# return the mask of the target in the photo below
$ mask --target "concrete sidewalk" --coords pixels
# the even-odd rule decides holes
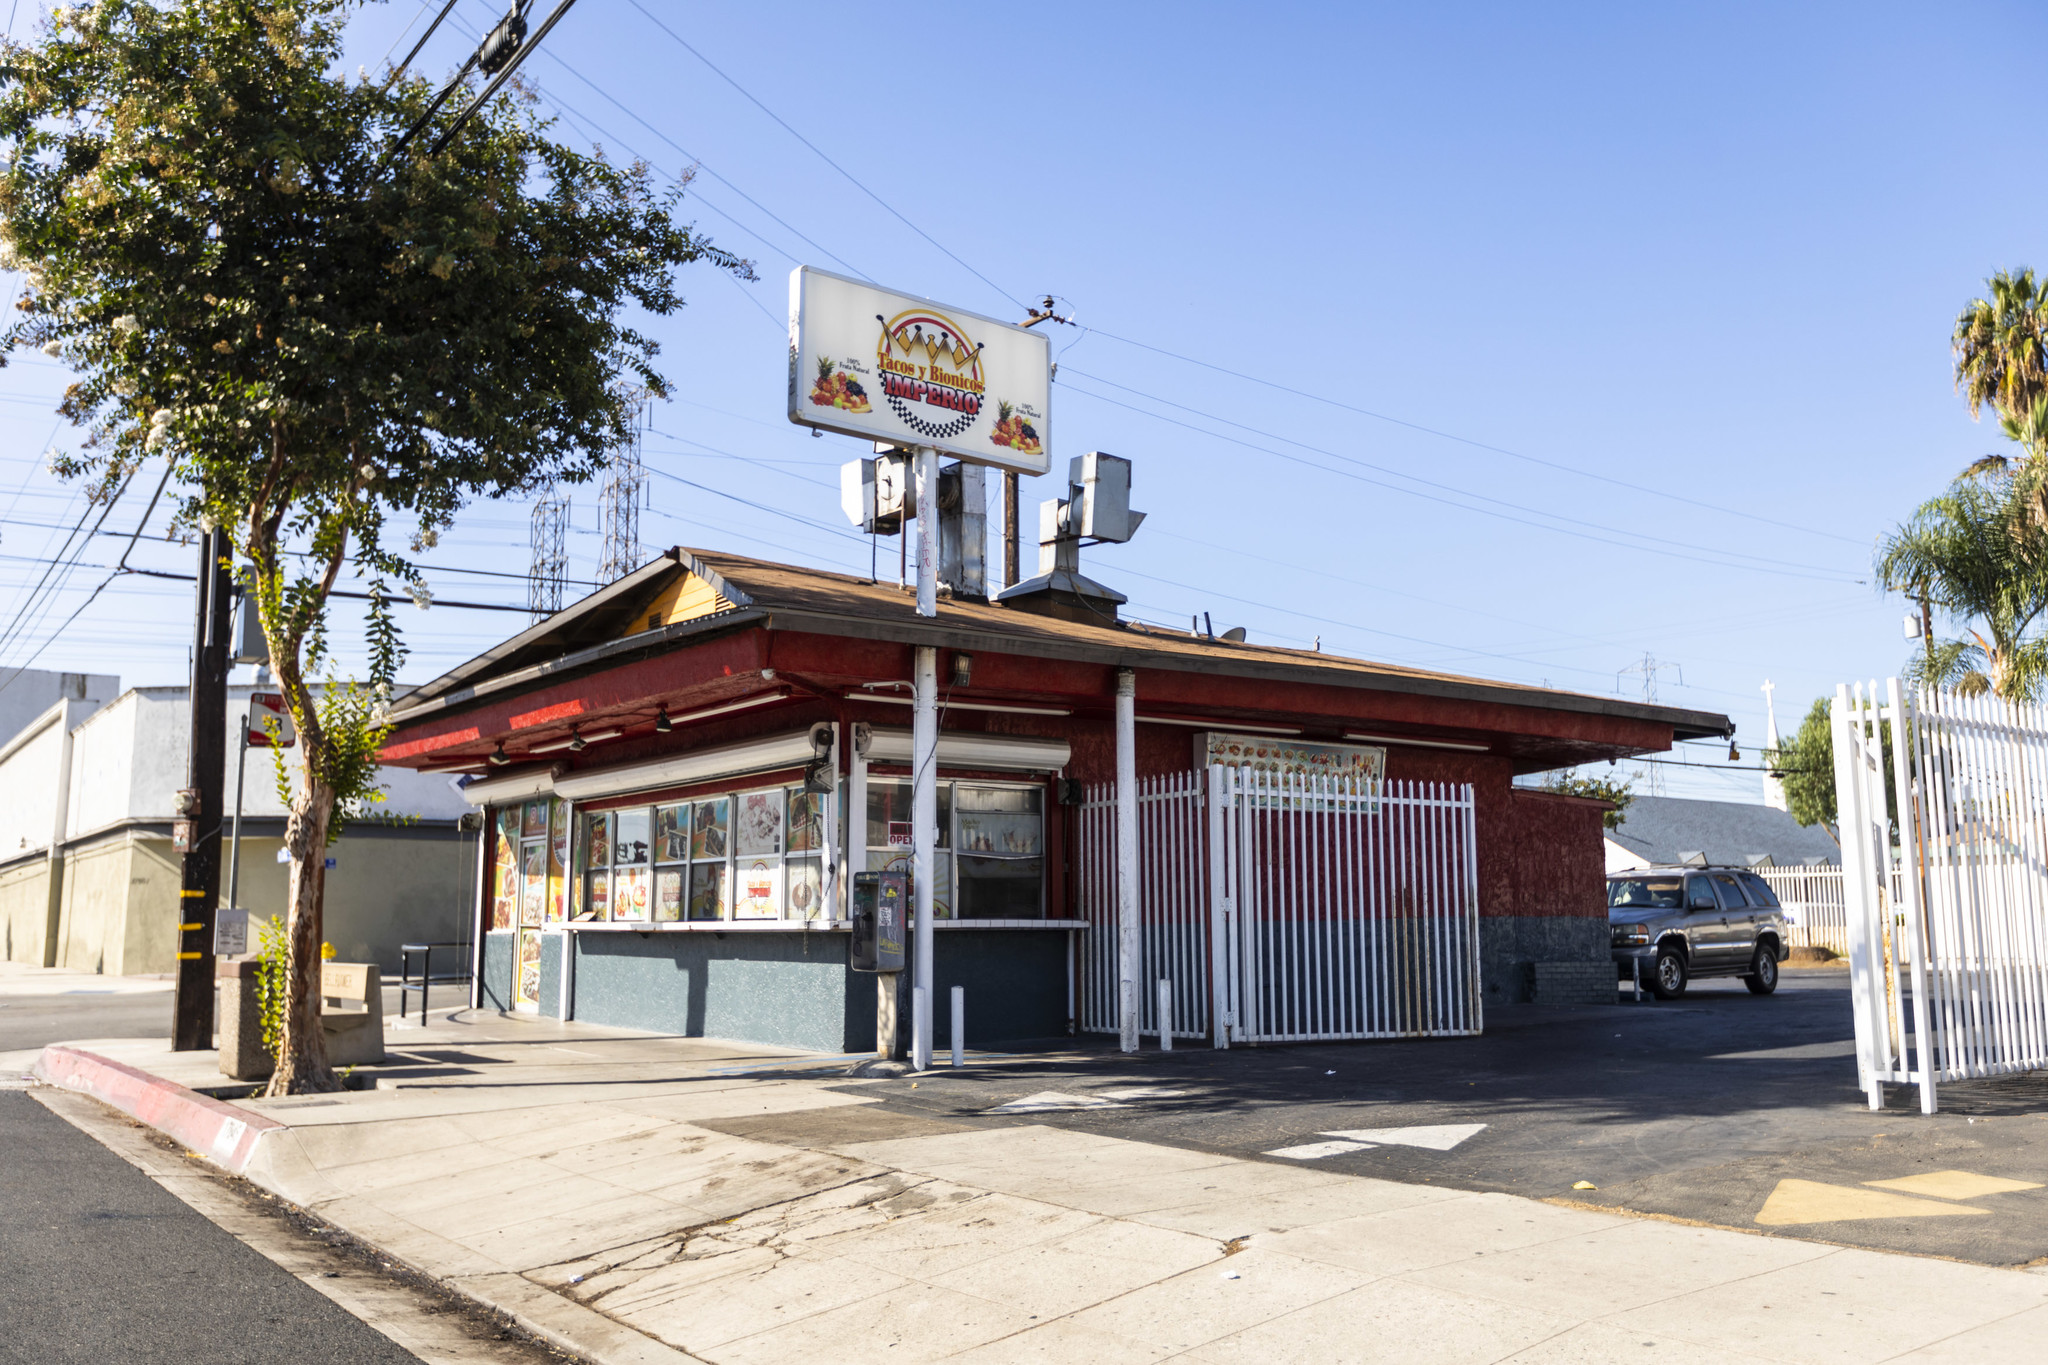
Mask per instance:
[[[844,1062],[709,1041],[645,1037],[574,1024],[461,1015],[391,1036],[396,1065],[377,1069],[377,1090],[235,1105],[260,1135],[245,1158],[247,1177],[576,1351],[602,1361],[1018,1360],[1149,1361],[1635,1361],[1677,1350],[1687,1361],[2036,1360],[2048,1335],[2048,1275],[1850,1249],[1193,1151],[1010,1120],[987,1126],[885,1109],[874,1085],[845,1079]],[[212,1053],[176,1054],[133,1040],[70,1046],[185,1085],[220,1085]]]

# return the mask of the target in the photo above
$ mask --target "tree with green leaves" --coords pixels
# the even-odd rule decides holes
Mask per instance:
[[[1801,826],[1820,825],[1832,833],[1838,818],[1829,699],[1824,697],[1815,700],[1795,734],[1775,749],[1766,750],[1763,758],[1783,787],[1789,812]]]
[[[384,583],[419,584],[414,561],[468,502],[587,479],[629,436],[639,391],[664,394],[653,341],[629,323],[629,313],[670,314],[681,306],[674,272],[692,261],[752,278],[749,264],[711,246],[674,218],[679,191],[656,193],[644,168],[622,168],[555,142],[527,105],[501,98],[453,133],[445,109],[398,155],[388,149],[429,110],[429,84],[350,77],[339,65],[350,0],[107,0],[55,11],[36,42],[0,48],[0,253],[27,276],[20,311],[0,346],[41,348],[76,371],[60,410],[86,433],[59,470],[107,498],[148,458],[167,459],[183,493],[182,524],[226,531],[300,738],[285,841],[292,858],[287,910],[289,997],[273,1095],[336,1088],[318,1017],[323,852],[351,811],[376,798],[376,755],[402,646],[379,597]],[[374,581],[367,679],[335,678],[325,632],[329,594],[349,564]]]
[[[2034,516],[2027,487],[2013,472],[1985,471],[1956,480],[1945,493],[1925,503],[1880,545],[1875,569],[1881,587],[1929,603],[1964,627],[1961,636],[1934,644],[1910,663],[1908,672],[1923,684],[1975,695],[1986,691],[2010,700],[2032,700],[2048,672],[2048,644],[2035,629],[2048,607],[2048,540]]]
[[[1560,794],[1610,802],[1613,808],[1603,814],[1603,827],[1609,830],[1618,829],[1625,821],[1627,808],[1633,799],[1632,780],[1583,775],[1573,771],[1549,775],[1540,789]]]
[[[1764,759],[1783,785],[1789,812],[1801,826],[1819,825],[1839,842],[1839,819],[1834,759],[1831,699],[1822,697],[1815,700],[1795,734],[1775,748],[1765,750]],[[1892,722],[1881,723],[1881,742],[1884,761],[1889,772],[1892,760]],[[1896,795],[1889,780],[1884,782],[1888,819],[1896,829]]]
[[[1952,338],[1957,388],[1965,395],[1973,419],[1987,406],[1999,417],[2004,433],[2036,458],[2048,452],[2048,294],[2029,268],[1997,272],[1987,281],[1989,297],[1971,300],[1958,317]]]

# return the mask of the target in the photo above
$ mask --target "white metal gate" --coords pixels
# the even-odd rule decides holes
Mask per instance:
[[[1481,1030],[1476,851],[1472,789],[1463,784],[1386,782],[1376,785],[1221,768],[1141,779],[1139,793],[1140,1032],[1159,1034],[1158,980],[1172,982],[1169,1028],[1175,1038],[1262,1042],[1463,1035]],[[1102,783],[1084,793],[1077,860],[1080,911],[1092,926],[1083,937],[1081,1024],[1086,1031],[1117,1032],[1117,962],[1114,786]]]
[[[1833,725],[1859,1075],[1873,1108],[1881,1107],[1885,1083],[1917,1085],[1923,1112],[1935,1112],[1937,1083],[2048,1068],[2048,713],[2040,707],[1904,687],[1894,678],[1880,697],[1877,685],[1838,688]]]

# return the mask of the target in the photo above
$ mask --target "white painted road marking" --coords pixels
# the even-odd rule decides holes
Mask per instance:
[[[1484,1129],[1486,1124],[1465,1124],[1461,1125],[1424,1125],[1387,1128],[1325,1131],[1320,1135],[1371,1145],[1401,1145],[1441,1151],[1452,1150]]]
[[[1266,1156],[1297,1160],[1313,1160],[1353,1152],[1369,1150],[1372,1144],[1347,1141],[1331,1141],[1286,1147],[1265,1152]]]

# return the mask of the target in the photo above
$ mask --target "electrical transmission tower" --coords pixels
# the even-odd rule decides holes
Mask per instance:
[[[600,525],[602,540],[597,578],[599,584],[608,584],[636,570],[643,560],[638,528],[638,514],[647,488],[647,475],[642,460],[644,416],[649,410],[647,393],[636,390],[637,407],[631,441],[611,456],[601,491]]]
[[[1617,681],[1629,674],[1640,674],[1642,678],[1642,699],[1651,705],[1657,703],[1657,680],[1659,672],[1666,669],[1678,670],[1678,683],[1683,686],[1682,665],[1657,660],[1654,655],[1646,651],[1641,660],[1618,671]],[[1649,789],[1647,795],[1663,796],[1663,783],[1661,771],[1655,764],[1647,763],[1640,766]]]
[[[566,493],[552,492],[534,504],[531,522],[531,562],[529,588],[529,609],[536,622],[557,612],[563,607],[567,557],[565,539],[571,501]]]

